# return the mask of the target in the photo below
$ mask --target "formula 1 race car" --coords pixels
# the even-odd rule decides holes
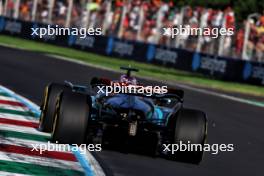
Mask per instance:
[[[140,85],[135,77],[131,76],[131,72],[136,72],[139,70],[129,67],[121,67],[121,69],[126,70],[126,74],[121,75],[120,80],[116,81],[112,81],[102,78],[93,78],[88,87],[77,85],[67,82],[63,84],[57,83],[52,83],[47,86],[44,92],[43,102],[41,106],[40,131],[51,133],[52,141],[66,144],[96,144],[100,143],[103,147],[117,148],[122,151],[128,152],[133,150],[138,151],[142,151],[153,156],[159,155],[178,160],[193,163],[199,163],[202,159],[203,151],[177,151],[172,153],[164,150],[164,145],[169,144],[177,144],[181,142],[187,144],[197,144],[204,146],[207,134],[207,121],[206,114],[201,111],[183,107],[183,103],[184,91],[175,89],[168,89],[165,93],[154,92],[150,95],[145,93],[149,88],[145,89],[147,86]],[[107,86],[112,86],[113,82],[125,87],[130,85],[146,90],[141,92],[122,92],[118,93],[114,92],[106,94],[103,90],[107,90]]]

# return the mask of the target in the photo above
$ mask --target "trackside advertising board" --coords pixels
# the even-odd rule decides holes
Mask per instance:
[[[38,35],[32,34],[32,29],[41,28],[46,28],[51,27],[46,24],[16,20],[0,16],[0,34],[11,35],[30,40],[35,40],[52,44],[59,46],[69,47],[94,53],[107,56],[133,60],[141,62],[164,66],[191,72],[196,72],[212,78],[223,80],[239,82],[257,85],[264,85],[264,67],[263,63],[260,63],[248,61],[244,61],[240,59],[221,57],[211,55],[202,53],[197,53],[181,49],[171,48],[163,46],[138,42],[124,40],[109,36],[101,36],[95,35],[91,36],[87,35],[84,39],[77,36],[69,35],[45,35],[40,38]]]

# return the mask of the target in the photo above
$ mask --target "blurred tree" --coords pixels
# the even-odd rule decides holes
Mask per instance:
[[[248,15],[254,13],[258,12],[259,13],[263,13],[264,9],[264,0],[236,0],[235,4],[234,9],[236,13],[237,18],[241,21],[242,19],[246,19]]]
[[[236,17],[239,22],[242,22],[244,18],[245,20],[249,14],[258,12],[259,13],[263,13],[264,9],[264,0],[173,0],[175,4],[175,5],[182,6],[190,5],[191,6],[201,6],[215,8],[224,9],[229,6],[231,6],[235,11]]]

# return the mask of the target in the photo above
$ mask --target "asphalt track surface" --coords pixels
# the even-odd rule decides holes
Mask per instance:
[[[203,110],[207,113],[209,122],[207,143],[212,144],[217,143],[234,144],[235,152],[221,152],[216,155],[206,152],[203,160],[200,165],[195,165],[166,160],[161,158],[156,158],[135,154],[126,154],[115,151],[111,151],[107,150],[97,153],[99,160],[101,160],[108,173],[116,175],[179,175],[183,176],[188,175],[202,176],[213,175],[248,175],[252,176],[263,175],[264,153],[264,108],[257,107],[197,92],[185,90],[185,106]],[[38,104],[40,103],[44,87],[50,82],[62,82],[67,79],[75,83],[88,85],[92,76],[118,78],[119,74],[72,63],[48,57],[39,53],[34,53],[26,51],[12,49],[4,47],[0,47],[0,84],[7,87]],[[148,83],[155,84],[154,82]]]

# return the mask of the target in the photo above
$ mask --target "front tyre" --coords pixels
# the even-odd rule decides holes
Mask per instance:
[[[74,92],[62,92],[57,101],[56,106],[55,118],[53,126],[52,139],[53,143],[54,142],[58,141],[59,143],[70,144],[77,144],[79,145],[85,142],[89,115],[90,109],[88,98],[90,98],[86,95]]]

